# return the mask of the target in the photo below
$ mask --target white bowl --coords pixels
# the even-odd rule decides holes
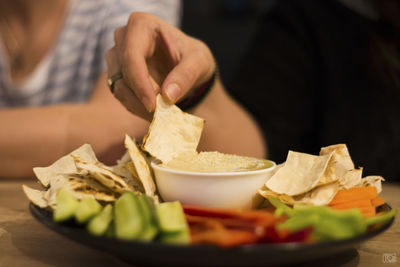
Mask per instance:
[[[160,165],[156,161],[152,161],[151,165],[153,169],[158,190],[161,196],[164,201],[179,201],[183,204],[211,207],[241,209],[250,209],[253,205],[254,198],[258,191],[271,176],[273,170],[277,165],[271,161],[272,166],[262,169],[249,171],[227,172],[197,172],[185,171],[167,168]]]

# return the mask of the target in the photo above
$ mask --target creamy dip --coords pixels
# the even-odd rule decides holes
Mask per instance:
[[[161,164],[164,167],[186,171],[201,172],[237,172],[242,171],[257,170],[267,168],[273,165],[270,161],[264,159],[260,159],[251,157],[247,157],[217,152],[193,152],[191,153],[184,153],[174,158],[166,163]]]

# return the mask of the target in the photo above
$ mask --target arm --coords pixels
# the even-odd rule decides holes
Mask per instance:
[[[121,71],[125,79],[116,81],[114,94],[131,112],[149,120],[154,109],[156,94],[161,93],[163,97],[173,103],[183,99],[190,90],[200,85],[209,79],[215,70],[215,64],[214,59],[209,49],[204,43],[185,34],[172,26],[150,14],[140,13],[132,13],[127,26],[118,29],[115,33],[115,40],[116,44],[107,54],[107,61],[110,75]],[[206,122],[199,150],[217,150],[223,152],[260,157],[264,157],[266,153],[264,141],[257,125],[248,113],[229,96],[219,79],[204,100],[189,112],[204,118]]]
[[[111,163],[120,156],[123,150],[123,142],[124,134],[127,133],[137,138],[141,138],[147,130],[148,123],[126,111],[116,99],[112,97],[106,85],[106,73],[99,78],[93,97],[87,104],[67,104],[34,108],[19,108],[0,111],[0,122],[3,126],[0,132],[0,177],[14,178],[33,176],[32,167],[39,166],[46,166],[84,143],[90,143],[101,160]]]

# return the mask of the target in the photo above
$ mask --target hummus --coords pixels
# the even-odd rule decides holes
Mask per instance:
[[[241,156],[221,153],[219,152],[190,152],[188,153],[183,153],[179,155],[171,160],[167,162],[162,164],[162,166],[167,168],[187,171],[200,172],[237,172],[242,171],[257,170],[267,168],[273,165],[269,160]]]

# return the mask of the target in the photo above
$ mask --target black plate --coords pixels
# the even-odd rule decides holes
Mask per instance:
[[[84,228],[78,227],[73,224],[59,224],[52,221],[52,212],[40,208],[30,203],[30,210],[33,216],[40,222],[54,231],[82,244],[108,252],[122,259],[131,263],[143,266],[272,266],[298,263],[313,260],[343,252],[354,248],[361,243],[381,233],[390,227],[393,224],[394,218],[388,223],[363,235],[348,240],[314,243],[315,244],[293,243],[269,244],[262,244],[246,245],[228,249],[221,248],[214,246],[205,245],[187,246],[170,245],[153,242],[146,242],[124,241],[103,237],[96,237],[88,234]],[[385,203],[382,210],[391,210],[390,206]]]

